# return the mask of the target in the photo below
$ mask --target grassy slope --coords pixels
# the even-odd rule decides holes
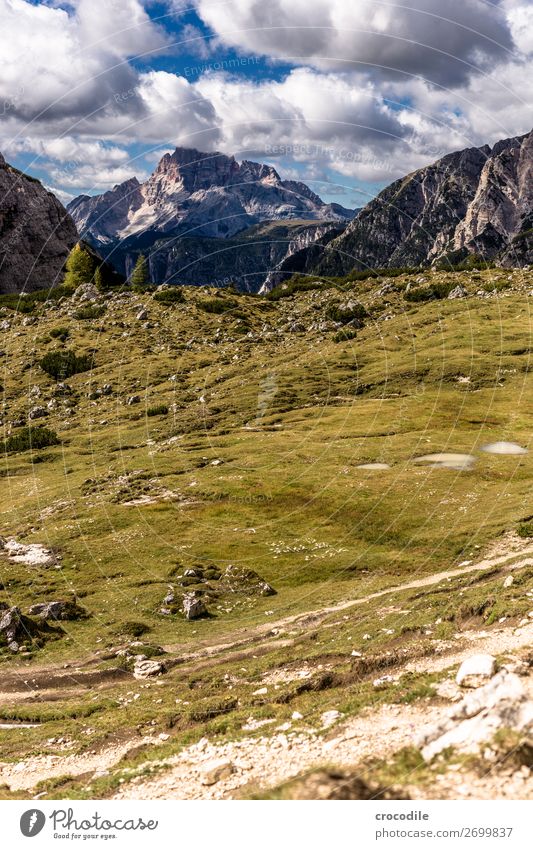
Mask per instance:
[[[231,296],[237,311],[215,316],[201,309],[206,290],[187,291],[187,304],[165,307],[144,296],[108,300],[106,315],[94,320],[74,320],[71,301],[38,309],[37,321],[29,325],[9,311],[4,343],[5,424],[51,397],[54,383],[35,364],[42,354],[61,345],[47,335],[55,327],[69,327],[68,346],[80,353],[95,350],[95,369],[68,379],[78,398],[73,417],[53,410],[44,423],[58,431],[62,446],[7,456],[2,461],[3,493],[0,534],[52,546],[62,554],[61,569],[25,567],[0,558],[1,599],[22,607],[75,590],[93,616],[85,621],[64,624],[65,638],[47,643],[30,661],[0,654],[6,669],[20,668],[25,676],[38,666],[85,659],[124,642],[122,623],[133,620],[149,627],[146,639],[180,653],[269,621],[367,593],[458,564],[531,513],[532,455],[501,457],[480,454],[473,472],[432,469],[411,462],[417,455],[444,450],[475,453],[487,442],[505,438],[527,445],[532,432],[530,274],[494,271],[453,276],[472,292],[499,283],[499,295],[410,305],[401,295],[408,277],[395,279],[396,292],[380,296],[380,281],[353,284],[353,289],[306,292],[271,304],[256,298]],[[160,703],[145,696],[125,709],[115,699],[131,690],[130,681],[100,695],[88,692],[42,708],[7,702],[0,715],[52,720],[36,730],[0,733],[7,756],[40,750],[43,740],[64,729],[76,740],[88,721],[101,738],[135,728],[178,729],[175,747],[208,731],[237,730],[252,708],[284,718],[295,704],[262,707],[251,695],[262,672],[283,662],[333,655],[341,668],[379,612],[381,627],[398,627],[398,612],[384,613],[381,604],[330,631],[317,631],[302,643],[248,661],[237,690],[242,703],[226,712],[219,700],[231,699],[223,676],[236,675],[243,663],[227,661],[218,674],[198,672],[198,694],[190,693],[192,674],[165,678],[157,693]],[[193,623],[157,613],[177,564],[188,567],[199,561],[253,567],[279,591],[275,598],[232,599],[211,618]],[[307,328],[324,320],[327,306],[357,296],[371,312],[364,329],[351,342],[333,342],[334,327],[290,332],[292,320]],[[417,614],[414,601],[401,627],[422,625],[429,606],[452,615],[458,599],[427,593]],[[347,712],[386,696],[347,686],[342,706]],[[164,487],[183,499],[129,507],[123,502],[146,492],[156,496]],[[299,696],[298,709],[307,714],[332,707],[327,694]],[[108,382],[114,395],[90,401],[86,394]],[[162,402],[172,408],[167,416],[146,417],[146,409]],[[357,470],[358,463],[388,462],[390,471]],[[142,300],[148,310],[150,328],[135,318]],[[373,628],[372,650],[379,650],[385,638]],[[82,724],[69,715],[98,710]],[[42,397],[30,402],[27,393],[36,384]],[[97,668],[116,664],[101,653]],[[201,709],[214,700],[214,720]],[[138,405],[124,403],[133,393],[142,396]],[[129,490],[121,476],[131,474]],[[175,707],[179,697],[188,707]]]

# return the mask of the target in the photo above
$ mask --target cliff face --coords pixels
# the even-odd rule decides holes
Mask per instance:
[[[0,293],[11,293],[28,292],[53,286],[61,281],[61,273],[68,254],[78,237],[75,225],[71,217],[56,197],[45,189],[40,182],[23,174],[8,164],[0,153]]]
[[[177,148],[174,153],[163,156],[153,174],[142,184],[134,178],[97,197],[80,196],[68,205],[82,238],[87,239],[123,273],[129,274],[140,252],[148,255],[152,281],[156,283],[220,284],[229,280],[249,291],[257,291],[268,276],[295,246],[288,247],[296,235],[308,245],[335,222],[345,223],[354,213],[336,204],[326,204],[304,184],[296,181],[283,181],[272,166],[249,161],[237,162],[234,157],[218,153],[204,153],[191,149]],[[270,243],[262,224],[280,223]]]
[[[251,292],[266,291],[274,285],[268,281],[278,273],[287,257],[320,239],[328,232],[340,232],[335,225],[320,222],[274,221],[255,225],[228,239],[196,236],[163,237],[155,241],[146,252],[148,254],[151,278],[154,283],[167,282],[173,284],[226,286],[231,283],[241,290]],[[126,250],[123,258],[126,274],[131,273],[135,257]]]
[[[169,232],[218,238],[230,238],[247,227],[268,220],[304,219],[309,220],[349,220],[353,212],[336,205],[327,205],[305,185],[294,181],[283,181],[272,166],[246,161],[239,163],[233,157],[218,153],[204,153],[191,149],[177,148],[174,153],[163,156],[154,172],[145,183],[140,184],[135,178],[98,197],[81,196],[70,203],[69,208],[81,235],[103,244],[154,231],[161,235]]]
[[[530,248],[531,240],[527,234],[531,227],[533,204],[532,172],[533,164],[533,132],[528,135],[504,140],[492,147],[473,148],[448,155],[437,162],[393,183],[363,209],[338,238],[332,241],[326,254],[316,264],[315,271],[325,274],[344,274],[355,268],[417,266],[448,258],[457,259],[473,253],[510,265],[527,263],[533,260]]]

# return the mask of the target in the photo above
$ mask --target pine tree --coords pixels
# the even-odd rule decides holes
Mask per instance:
[[[144,255],[140,254],[138,258],[132,273],[130,281],[133,289],[142,290],[144,286],[150,283],[149,271],[148,264]]]
[[[94,276],[94,284],[98,291],[101,293],[105,292],[105,288],[102,276],[101,268],[99,265],[96,269]]]
[[[92,282],[94,271],[94,261],[92,257],[78,242],[73,248],[70,253],[66,263],[66,272],[64,280],[64,284],[74,289],[83,284]]]

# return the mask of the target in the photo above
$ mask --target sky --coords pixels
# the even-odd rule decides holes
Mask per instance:
[[[283,178],[302,179],[322,197],[350,207],[361,207],[386,184],[454,150],[485,144],[530,131],[533,126],[533,0],[265,0],[85,0],[34,2],[27,0],[0,0],[0,150],[8,161],[40,179],[65,202],[78,194],[100,194],[134,175],[145,180],[164,153],[180,145],[273,164]]]

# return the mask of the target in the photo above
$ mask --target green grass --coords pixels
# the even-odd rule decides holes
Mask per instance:
[[[0,554],[0,599],[22,607],[74,591],[92,617],[62,624],[65,634],[24,659],[4,652],[0,658],[2,670],[29,674],[39,664],[89,663],[100,672],[121,666],[113,651],[137,639],[165,647],[169,659],[249,635],[258,626],[365,595],[475,559],[503,532],[527,526],[533,469],[532,456],[494,456],[480,451],[487,442],[506,439],[528,446],[532,429],[529,300],[531,273],[518,271],[501,296],[473,297],[483,286],[497,288],[510,271],[493,270],[452,274],[471,294],[467,301],[406,302],[402,294],[413,272],[390,277],[394,287],[379,295],[387,276],[342,282],[342,300],[360,302],[368,316],[356,336],[316,328],[340,301],[338,283],[291,290],[291,298],[236,297],[192,287],[183,306],[174,311],[147,293],[110,300],[99,325],[70,320],[68,299],[49,312],[36,300],[37,328],[14,313],[3,377],[6,425],[27,415],[29,390],[38,385],[41,404],[54,399],[46,424],[62,444],[40,464],[34,454],[5,453],[0,471],[8,493],[3,505],[0,535],[49,546],[62,555],[58,568],[27,566]],[[405,649],[424,657],[432,639],[447,639],[462,627],[489,627],[503,617],[518,621],[532,606],[526,595],[533,582],[529,569],[521,569],[510,588],[503,589],[503,575],[470,575],[417,592],[394,593],[309,626],[280,647],[271,636],[235,658],[224,652],[218,664],[181,663],[146,689],[128,677],[105,689],[106,708],[82,717],[79,705],[101,704],[102,692],[63,696],[56,704],[31,704],[32,716],[44,724],[14,735],[0,731],[6,758],[43,750],[49,737],[68,735],[79,751],[124,733],[169,732],[168,743],[135,756],[138,767],[204,736],[238,738],[249,715],[286,722],[296,709],[318,727],[321,712],[335,707],[350,714],[383,701],[404,703],[431,698],[431,681],[422,676],[378,692],[371,686],[387,653]],[[179,573],[198,564],[252,568],[278,590],[274,597],[224,596],[210,604],[211,617],[190,623],[179,614],[161,615],[162,601]],[[266,672],[312,664],[312,687],[300,691],[296,680],[269,687],[266,697],[254,696]],[[436,450],[472,453],[477,461],[470,472],[431,468],[413,460]],[[52,330],[68,329],[70,352],[53,352],[49,371],[41,368]],[[68,375],[71,395],[58,395],[50,379]],[[135,319],[141,304],[150,308],[150,334]],[[92,787],[109,793],[122,767]],[[126,402],[135,393],[148,400],[146,415]],[[82,779],[63,790],[73,797],[86,793]],[[90,372],[69,369],[78,351]],[[374,472],[356,467],[375,461],[391,468]],[[365,673],[350,656],[354,648],[365,655]],[[450,285],[448,274],[433,272],[432,284]],[[112,395],[93,396],[92,389],[111,383]],[[29,705],[13,703],[5,711],[29,711]],[[214,312],[203,309],[212,299],[218,303]],[[295,320],[304,330],[287,330]]]

